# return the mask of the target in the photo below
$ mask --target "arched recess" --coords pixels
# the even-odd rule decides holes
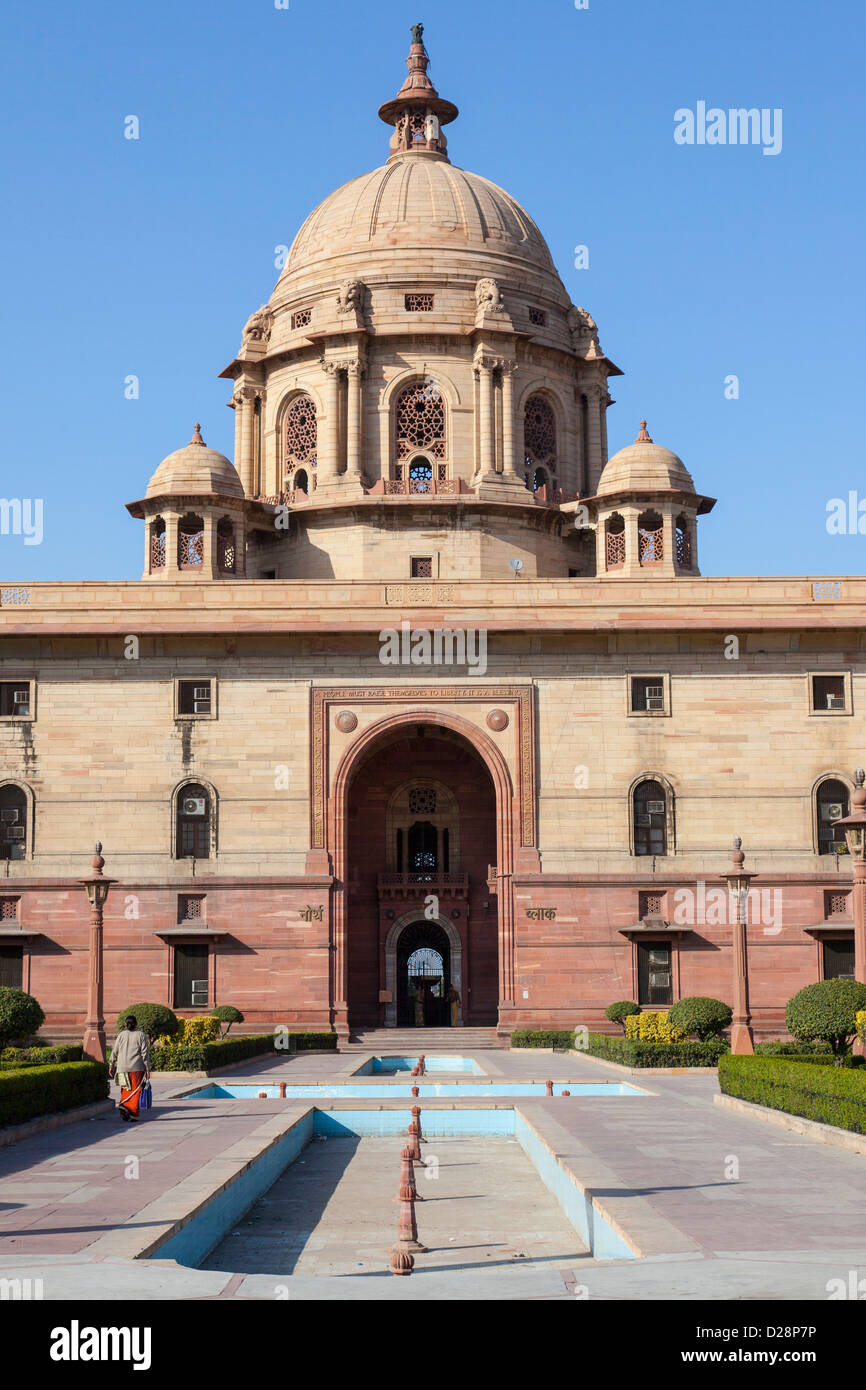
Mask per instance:
[[[34,857],[35,819],[35,799],[33,791],[29,784],[15,778],[4,777],[0,783],[0,858],[7,860],[26,860]],[[23,828],[24,834],[19,833]]]
[[[644,771],[631,782],[628,794],[628,821],[629,853],[633,856],[637,855],[635,831],[635,792],[645,783],[657,783],[664,793],[665,807],[664,813],[665,831],[665,848],[663,857],[670,857],[676,854],[676,792],[670,780],[658,771]]]
[[[384,716],[363,730],[342,757],[332,780],[325,817],[325,845],[334,875],[332,922],[333,937],[332,1020],[339,1034],[348,1036],[348,962],[345,887],[347,880],[347,800],[350,783],[363,758],[381,738],[395,731],[418,725],[447,729],[464,738],[485,764],[493,784],[496,803],[497,905],[498,925],[499,1011],[514,1004],[514,926],[512,884],[516,828],[519,824],[519,811],[515,791],[505,758],[493,741],[476,725],[455,714],[439,709],[419,707]]]
[[[845,845],[844,832],[832,830],[834,816],[827,814],[832,808],[830,803],[838,802],[843,817],[849,815],[853,785],[847,775],[839,772],[829,771],[819,775],[813,782],[810,798],[810,815],[814,854],[834,854],[834,844]]]
[[[385,989],[391,993],[391,1002],[385,1005],[385,1027],[397,1027],[397,956],[399,939],[404,929],[418,921],[423,914],[417,907],[402,914],[390,927],[385,943]],[[443,930],[448,938],[450,949],[450,972],[451,982],[460,997],[458,1012],[458,1026],[462,1026],[464,1002],[463,993],[463,946],[459,931],[448,918],[441,914],[429,919]]]
[[[190,776],[183,779],[174,789],[171,800],[170,852],[173,859],[179,859],[179,819],[181,808],[181,799],[195,788],[201,787],[206,794],[208,803],[206,808],[207,826],[209,837],[207,858],[215,858],[218,853],[218,795],[214,786],[201,776]]]
[[[380,438],[380,478],[387,480],[393,479],[393,468],[398,461],[406,465],[406,473],[414,455],[423,455],[437,465],[445,465],[447,475],[451,476],[454,442],[454,430],[453,411],[463,408],[459,391],[451,378],[439,372],[434,363],[425,370],[407,368],[387,383],[380,392],[378,405]],[[395,413],[397,400],[406,387],[414,384],[421,385],[426,381],[433,382],[441,395],[445,409],[445,454],[443,458],[434,457],[428,450],[418,449],[404,459],[397,460]]]

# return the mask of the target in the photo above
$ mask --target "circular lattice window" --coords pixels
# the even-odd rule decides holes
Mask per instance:
[[[408,797],[408,809],[411,814],[436,814],[437,797],[435,788],[411,788]]]
[[[525,411],[524,428],[525,456],[528,464],[547,462],[552,462],[556,451],[556,424],[553,409],[542,396],[533,396],[527,403]]]
[[[286,465],[289,470],[300,464],[315,467],[317,450],[317,420],[315,403],[309,396],[301,395],[292,400],[286,415]]]
[[[430,381],[409,386],[400,393],[396,407],[397,456],[403,459],[417,450],[429,451],[434,457],[444,458],[446,451],[446,430],[444,401],[438,389]]]

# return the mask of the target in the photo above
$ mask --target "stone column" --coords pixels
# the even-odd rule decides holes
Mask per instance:
[[[365,368],[363,363],[358,359],[347,363],[347,388],[348,392],[347,413],[347,477],[360,481],[362,472],[361,468],[363,377]]]
[[[203,578],[213,579],[219,576],[217,549],[217,516],[212,512],[206,512],[203,516],[204,531],[203,558],[201,573]]]
[[[255,496],[255,444],[254,437],[256,388],[245,385],[242,389],[243,402],[241,436],[241,461],[239,469],[242,484],[246,497]]]
[[[479,471],[482,479],[488,479],[494,472],[494,436],[492,364],[489,358],[481,356],[476,358],[475,365],[479,373]]]
[[[610,394],[605,387],[600,394],[600,427],[602,458],[602,465],[606,464],[608,456],[607,408],[611,402]]]
[[[239,474],[246,494],[247,488],[242,466],[243,448],[243,418],[245,405],[243,391],[237,388],[232,396],[232,405],[235,413],[234,446],[234,453],[233,460],[235,467]]]
[[[516,482],[523,486],[523,469],[518,467],[515,449],[515,432],[513,375],[517,370],[517,363],[505,360],[502,365],[502,407],[503,429],[503,476],[507,481]]]
[[[602,389],[596,384],[591,384],[586,387],[587,403],[587,415],[586,468],[587,472],[586,485],[590,493],[595,493],[603,466],[603,445],[601,429],[601,413],[604,408],[602,404]]]
[[[663,569],[665,573],[672,576],[677,573],[676,560],[676,542],[674,518],[674,513],[670,507],[666,507],[662,513],[663,525]]]
[[[321,365],[325,375],[325,427],[319,437],[319,454],[317,468],[317,489],[336,483],[338,472],[339,442],[339,383],[338,364],[322,360]]]
[[[166,576],[176,576],[179,571],[178,556],[178,543],[179,517],[176,511],[162,512],[166,523]]]

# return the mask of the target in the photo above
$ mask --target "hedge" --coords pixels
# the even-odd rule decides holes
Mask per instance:
[[[866,1071],[810,1064],[799,1061],[761,1056],[729,1056],[719,1059],[719,1083],[723,1093],[750,1102],[857,1133],[866,1133]]]
[[[688,1040],[680,1042],[648,1042],[638,1039],[594,1033],[590,1033],[588,1039],[588,1051],[589,1055],[637,1068],[666,1067],[715,1067],[728,1050],[728,1043],[721,1039],[711,1039],[706,1041]]]
[[[755,1044],[755,1053],[759,1055],[774,1056],[785,1056],[790,1055],[801,1057],[807,1054],[814,1054],[832,1057],[832,1053],[829,1043],[821,1042],[808,1042],[793,1040],[787,1041],[768,1041]]]
[[[510,1044],[512,1048],[557,1048],[574,1049],[575,1035],[573,1031],[517,1030],[511,1034]]]
[[[0,1071],[0,1126],[15,1125],[46,1114],[69,1110],[108,1098],[109,1088],[106,1064],[80,1061],[61,1064]]]
[[[83,1060],[83,1047],[79,1044],[67,1044],[63,1045],[35,1047],[8,1047],[0,1051],[0,1069],[5,1070],[74,1062]]]
[[[168,1071],[183,1070],[208,1072],[240,1061],[270,1053],[284,1056],[295,1050],[327,1049],[336,1050],[338,1037],[333,1033],[297,1033],[238,1036],[208,1043],[164,1046],[151,1049],[151,1070],[156,1071]],[[283,1046],[276,1047],[278,1039]]]

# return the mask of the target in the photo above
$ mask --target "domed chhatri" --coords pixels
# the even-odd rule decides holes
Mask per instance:
[[[236,468],[197,439],[162,462],[147,489],[148,519],[158,498],[207,495],[236,501],[234,572],[254,578],[372,580],[504,578],[517,558],[525,578],[560,578],[632,573],[632,558],[625,540],[622,563],[610,563],[597,529],[607,525],[615,499],[618,525],[634,501],[663,496],[685,525],[675,564],[672,551],[654,559],[664,541],[635,552],[634,565],[663,575],[696,574],[694,516],[707,508],[677,456],[654,445],[644,430],[634,444],[607,461],[608,381],[621,372],[601,349],[597,324],[588,311],[572,303],[538,225],[508,191],[451,163],[444,128],[457,119],[458,107],[440,95],[430,78],[422,25],[413,25],[406,80],[378,114],[391,131],[385,162],[340,187],[316,207],[299,229],[271,298],[248,317],[237,354],[221,375],[232,381]],[[173,568],[148,561],[147,577],[168,577]],[[204,560],[198,573],[217,578],[228,571]],[[569,513],[579,501],[584,522],[576,528]]]
[[[152,476],[144,498],[127,506],[132,515],[146,520],[144,578],[160,580],[214,579],[244,576],[248,507],[237,471],[226,456],[206,445],[197,422],[190,443],[165,457]]]

